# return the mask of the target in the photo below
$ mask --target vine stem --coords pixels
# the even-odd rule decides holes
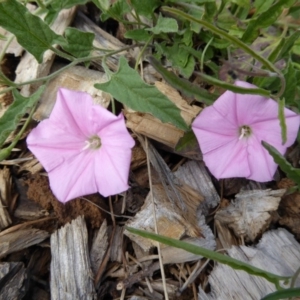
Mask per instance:
[[[20,83],[14,83],[13,86],[7,88],[0,91],[0,94],[6,93],[14,89],[15,88],[20,87],[24,85],[36,83],[41,82],[45,82],[52,79],[69,68],[76,65],[80,63],[84,63],[85,62],[99,59],[103,59],[105,57],[114,55],[119,53],[137,46],[138,45],[131,45],[129,46],[123,47],[117,50],[112,51],[108,54],[104,54],[97,56],[90,56],[82,58],[79,58],[75,59],[68,65],[49,75],[35,79]]]
[[[267,68],[271,71],[277,74],[281,82],[281,88],[279,92],[274,96],[279,97],[283,94],[285,88],[285,80],[283,75],[280,70],[279,70],[268,60],[261,56],[250,48],[250,47],[243,42],[237,38],[228,34],[228,33],[223,30],[216,27],[210,23],[203,20],[198,19],[192,16],[177,9],[164,6],[161,10],[193,22],[197,23],[201,25],[215,34],[220,36],[230,42],[234,44],[243,50],[248,53],[255,59],[263,64]]]

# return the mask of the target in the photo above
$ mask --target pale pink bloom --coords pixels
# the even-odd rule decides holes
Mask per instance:
[[[65,202],[77,197],[98,192],[105,197],[111,195],[120,193],[128,189],[128,179],[131,156],[131,149],[134,145],[134,141],[126,129],[123,115],[116,116],[101,106],[93,103],[92,97],[86,93],[59,88],[56,103],[49,119],[42,121],[37,127],[32,130],[27,139],[28,147],[41,163],[48,173],[52,191],[59,201]]]
[[[273,100],[257,95],[253,95],[237,94],[230,91],[227,91],[219,97],[212,106],[205,108],[197,117],[192,124],[192,128],[198,140],[203,155],[203,159],[210,172],[218,179],[222,178],[243,177],[257,181],[264,182],[272,180],[274,174],[276,170],[277,166],[273,159],[261,144],[261,141],[265,141],[273,146],[283,155],[287,148],[294,143],[298,132],[300,120],[300,116],[288,109],[284,109],[287,128],[287,142],[282,146],[281,129],[278,117],[278,104]],[[234,84],[241,87],[250,88],[256,87],[246,82],[238,81]]]

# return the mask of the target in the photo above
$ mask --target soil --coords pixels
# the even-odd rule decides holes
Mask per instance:
[[[85,197],[90,201],[85,200],[81,198],[77,198],[64,204],[58,201],[57,200],[50,189],[49,184],[48,177],[43,175],[37,174],[30,177],[25,183],[28,187],[27,195],[30,200],[32,200],[38,204],[44,209],[48,211],[53,210],[58,219],[59,225],[63,225],[71,221],[80,215],[84,215],[87,222],[92,228],[99,228],[103,221],[105,217],[105,213],[98,207],[100,207],[106,210],[109,210],[106,203],[103,199],[99,194],[94,194]]]

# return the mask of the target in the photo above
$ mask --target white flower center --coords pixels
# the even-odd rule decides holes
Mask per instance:
[[[245,125],[244,125],[240,127],[239,130],[239,139],[248,138],[250,135],[251,137],[252,132],[251,128],[249,126]]]
[[[99,136],[95,135],[94,135],[89,138],[89,139],[85,141],[85,145],[83,149],[83,150],[90,149],[95,150],[100,148],[101,146],[101,140]]]

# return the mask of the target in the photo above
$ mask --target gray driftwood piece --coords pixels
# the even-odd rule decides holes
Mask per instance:
[[[285,189],[275,190],[266,189],[268,190],[261,190],[243,191],[237,194],[234,201],[228,206],[219,210],[215,216],[216,223],[218,231],[218,235],[222,243],[223,247],[228,248],[228,243],[226,243],[226,239],[223,235],[224,228],[228,227],[235,233],[236,237],[241,238],[247,242],[252,241],[252,242],[265,231],[265,229],[269,227],[272,218],[271,213],[277,210],[281,198],[286,191]]]
[[[5,234],[5,232],[2,232],[0,238],[0,258],[1,258],[11,253],[27,248],[31,246],[39,243],[46,239],[49,235],[48,232],[36,229],[23,229],[13,232]]]
[[[283,276],[291,276],[296,272],[299,267],[300,257],[300,245],[287,230],[281,228],[279,229],[270,231],[265,233],[259,243],[256,247],[235,246],[227,251],[229,256],[248,263],[252,265],[265,270],[269,272]],[[207,295],[199,286],[199,300],[217,300],[232,299],[255,300],[260,299],[270,293],[276,291],[275,286],[264,278],[251,275],[243,271],[233,269],[225,265],[217,263],[208,280],[212,291]],[[300,280],[299,276],[294,287],[300,287]]]
[[[25,288],[24,279],[26,279],[25,269],[23,263],[19,262],[5,262],[0,264],[0,299],[11,300],[22,299],[24,295],[26,290]]]
[[[79,217],[55,232],[51,236],[51,253],[52,257],[50,269],[51,273],[51,280],[50,284],[51,294],[51,299],[56,300],[89,300],[96,299],[96,294],[93,282],[93,277],[90,263],[90,259],[88,249],[88,241],[86,224],[83,217],[79,215]]]
[[[0,172],[0,231],[5,228],[9,226],[12,222],[12,221],[9,214],[7,209],[9,206],[9,201],[11,198],[10,192],[11,188],[12,182],[9,169],[5,167],[5,168],[1,169]]]
[[[90,253],[91,267],[94,274],[95,275],[96,275],[104,257],[108,247],[108,239],[107,226],[107,222],[105,219],[97,233],[95,235],[93,239],[92,245]]]
[[[180,263],[198,260],[204,257],[186,251],[182,249],[177,248],[168,246],[161,249],[161,252],[163,260],[163,264],[176,263]],[[213,250],[216,248],[216,243],[214,235],[208,225],[206,225],[205,217],[202,215],[198,215],[198,224],[202,231],[204,238],[190,238],[192,237],[181,239],[184,241],[198,246],[206,249]]]
[[[216,207],[220,201],[219,194],[218,196],[217,192],[214,187],[210,177],[208,174],[203,162],[192,160],[179,167],[179,169],[173,174],[178,178],[184,183],[189,185],[198,192],[204,197],[204,201],[199,205],[199,210],[206,216],[211,208]]]

